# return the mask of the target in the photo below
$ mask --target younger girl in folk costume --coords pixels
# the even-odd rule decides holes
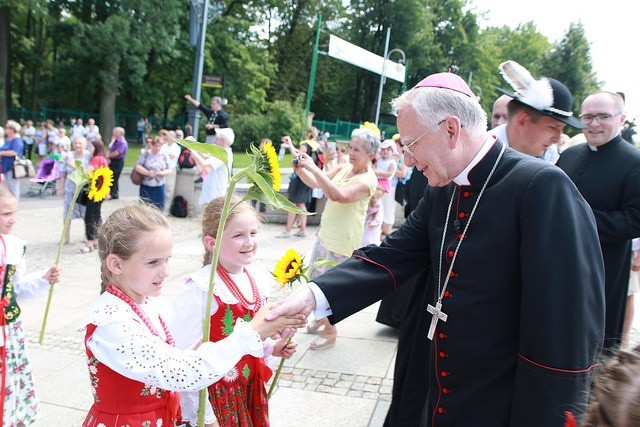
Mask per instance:
[[[211,310],[210,340],[215,341],[223,340],[234,330],[233,325],[238,319],[251,319],[265,303],[267,291],[265,284],[274,282],[272,277],[260,277],[257,273],[249,271],[249,265],[255,260],[259,225],[257,213],[247,201],[235,206],[226,223],[219,247],[219,261],[215,279],[214,298]],[[274,356],[290,357],[295,350],[296,343],[287,344],[287,339],[293,334],[293,330],[287,330],[277,342],[269,340],[264,342],[264,353],[259,355],[252,354],[244,357],[230,369],[222,379],[209,387],[209,399],[220,425],[226,427],[240,426],[245,427],[269,427],[267,395],[265,385],[272,373],[265,361],[265,357]],[[174,330],[177,344],[180,348],[192,346],[202,337],[202,317],[197,314],[204,312],[211,269],[212,252],[225,198],[216,198],[207,205],[203,213],[203,241],[205,249],[204,267],[187,278],[185,288],[174,301],[177,316]],[[198,406],[198,396],[183,394],[181,402],[183,417],[193,425]]]
[[[0,185],[0,286],[1,290],[0,309],[0,426],[28,426],[35,422],[38,410],[38,404],[35,393],[31,370],[25,345],[25,337],[20,317],[21,310],[16,300],[45,296],[51,284],[59,281],[59,271],[57,267],[51,267],[44,275],[36,273],[25,275],[25,242],[19,238],[9,235],[16,221],[17,200],[4,185]]]
[[[384,208],[381,199],[385,193],[385,192],[379,184],[369,202],[369,203],[366,213],[363,236],[360,245],[365,246],[372,244],[375,245],[380,245],[381,241],[381,235],[384,212]]]
[[[251,322],[237,321],[234,332],[227,339],[217,343],[204,343],[195,350],[178,350],[153,298],[159,296],[168,273],[167,264],[172,251],[172,239],[167,220],[160,211],[147,205],[142,204],[129,206],[116,210],[101,227],[98,239],[102,276],[102,294],[83,323],[86,329],[85,344],[94,402],[84,422],[83,427],[114,427],[173,426],[179,419],[179,395],[173,391],[196,391],[221,378],[245,353],[260,356],[263,352],[262,339],[286,327],[296,327],[305,321],[285,319],[281,322],[264,322],[265,309],[259,312]],[[214,426],[215,421],[210,413],[208,426]]]

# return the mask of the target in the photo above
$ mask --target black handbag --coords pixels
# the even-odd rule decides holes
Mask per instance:
[[[89,189],[90,184],[85,184],[79,193],[76,201],[79,205],[86,206],[88,201],[89,201],[88,195],[90,188]]]

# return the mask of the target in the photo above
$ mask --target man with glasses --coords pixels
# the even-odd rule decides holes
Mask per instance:
[[[590,205],[595,215],[605,268],[605,285],[606,319],[604,349],[608,352],[613,352],[620,346],[624,322],[631,261],[631,239],[640,236],[640,151],[623,140],[620,133],[625,120],[623,100],[617,93],[601,91],[588,96],[582,104],[581,120],[587,128],[583,130],[587,143],[568,148],[561,155],[557,164],[574,182],[580,192]]]
[[[431,349],[431,359],[413,358],[405,362],[411,366],[428,366],[428,379],[422,388],[429,390],[422,415],[403,425],[428,426],[562,426],[566,410],[575,413],[579,420],[585,411],[592,376],[600,353],[604,326],[604,273],[593,212],[566,175],[554,166],[509,149],[487,133],[487,116],[467,84],[453,73],[438,73],[430,76],[392,102],[405,151],[404,162],[426,176],[429,182],[423,198],[406,222],[378,246],[361,247],[351,258],[285,298],[267,316],[268,320],[287,313],[314,313],[316,318],[328,317],[333,324],[375,302],[417,274],[432,269],[425,284],[428,299],[421,308],[428,324],[415,324],[416,329],[422,329]]]

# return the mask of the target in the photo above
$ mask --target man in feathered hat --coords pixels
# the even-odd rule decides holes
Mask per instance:
[[[536,79],[523,67],[515,61],[507,61],[499,65],[501,72],[506,81],[513,87],[513,92],[498,88],[498,91],[512,98],[507,105],[508,115],[507,123],[497,127],[491,131],[514,149],[523,153],[537,157],[542,157],[551,146],[559,142],[564,129],[568,125],[578,129],[586,127],[580,121],[573,116],[573,97],[568,88],[560,81],[550,78],[542,78]]]
[[[467,84],[453,73],[440,73],[429,76],[392,102],[401,136],[405,163],[426,176],[430,182],[419,205],[396,232],[388,236],[380,246],[369,246],[355,251],[352,257],[285,298],[266,317],[270,319],[286,313],[310,313],[335,323],[375,302],[417,274],[430,270],[424,283],[426,300],[420,308],[426,319],[416,320],[415,329],[424,331],[431,350],[430,360],[414,357],[405,361],[408,366],[427,366],[427,400],[422,417],[389,426],[563,426],[565,411],[575,412],[579,420],[584,413],[603,338],[604,314],[604,273],[593,212],[566,175],[555,166],[506,148],[505,144],[487,133],[487,116]]]

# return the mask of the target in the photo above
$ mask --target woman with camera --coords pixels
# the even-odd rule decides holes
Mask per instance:
[[[349,163],[332,169],[328,172],[322,171],[308,154],[300,154],[294,169],[296,173],[304,183],[313,188],[320,188],[327,198],[326,204],[321,219],[317,238],[310,259],[315,260],[319,258],[331,261],[341,262],[349,258],[354,250],[360,246],[368,203],[378,184],[377,179],[372,167],[372,161],[379,149],[380,136],[367,127],[352,131],[349,154]],[[319,337],[309,345],[311,350],[326,349],[336,344],[337,328],[330,324],[326,317],[310,323],[306,330],[312,334],[323,327]],[[312,278],[326,271],[329,267],[325,265],[314,269]]]
[[[298,176],[296,172],[296,168],[301,155],[311,153],[311,148],[309,144],[314,136],[308,132],[306,140],[300,142],[300,148],[296,149],[288,135],[281,138],[281,146],[289,149],[293,157],[293,165],[294,171],[289,178],[288,200],[302,210],[306,211],[306,204],[311,200],[311,188],[304,183]],[[275,237],[281,238],[288,238],[293,236],[300,237],[306,237],[306,230],[307,220],[306,215],[302,215],[288,212],[286,229]],[[291,233],[296,223],[301,227],[296,233]]]

